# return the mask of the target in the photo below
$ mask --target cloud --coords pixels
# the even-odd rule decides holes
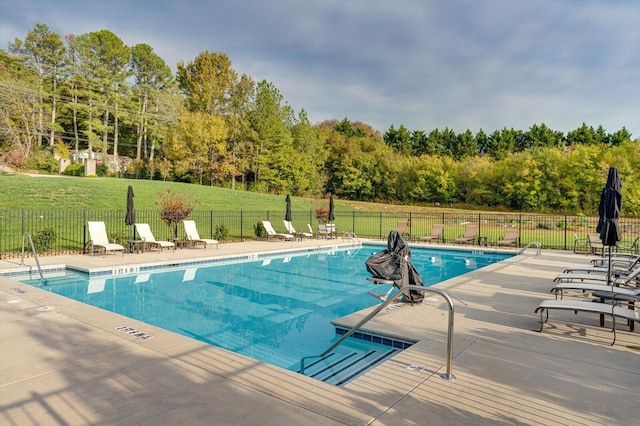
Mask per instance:
[[[44,0],[0,1],[0,35],[3,44],[15,37],[23,38],[35,24],[42,21],[61,34],[110,29],[128,44],[148,43],[174,70],[178,61],[189,62],[204,50],[226,52],[238,72],[273,82],[296,112],[304,108],[313,122],[331,118],[363,121],[383,132],[391,125],[429,131],[436,127],[488,132],[505,127],[525,129],[538,122],[567,133],[585,122],[595,127],[601,124],[611,133],[625,127],[640,138],[639,76],[640,62],[640,9],[635,1],[463,1],[376,0],[320,1],[271,0],[267,1],[174,1],[164,0],[56,2],[56,8]]]

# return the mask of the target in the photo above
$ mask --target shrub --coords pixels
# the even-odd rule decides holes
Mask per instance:
[[[181,194],[171,190],[172,189],[168,189],[164,192],[159,192],[158,195],[160,200],[155,203],[160,209],[160,216],[164,223],[171,228],[175,237],[177,237],[177,225],[189,216],[193,209],[200,204],[198,196],[192,196],[186,191]]]
[[[49,227],[45,227],[39,231],[32,237],[34,246],[37,252],[45,252],[50,250],[54,246],[57,236],[55,229]]]
[[[84,165],[81,163],[72,163],[71,165],[70,163],[62,173],[63,175],[72,176],[84,176]]]
[[[51,173],[56,173],[58,169],[58,162],[54,157],[50,156],[46,157],[42,156],[32,156],[27,160],[26,164],[26,168]]]
[[[328,217],[329,213],[328,209],[324,207],[322,207],[315,209],[316,217],[316,218],[320,224],[324,224],[328,222]]]
[[[262,222],[258,222],[254,227],[254,232],[257,237],[262,238],[267,237],[267,233]]]
[[[228,230],[225,224],[219,224],[215,226],[215,227],[213,235],[214,239],[218,241],[223,241],[227,239],[228,235]]]

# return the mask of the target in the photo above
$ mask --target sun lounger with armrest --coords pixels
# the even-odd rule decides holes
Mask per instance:
[[[105,222],[87,222],[89,235],[90,239],[89,243],[90,245],[90,254],[93,255],[94,249],[96,247],[103,248],[105,256],[108,251],[121,251],[124,256],[125,248],[121,245],[114,243],[110,242],[106,231]]]
[[[302,237],[307,238],[312,238],[314,234],[307,232],[297,232],[293,226],[292,222],[291,221],[283,220],[284,225],[286,230],[287,230],[287,233],[294,235],[302,239]]]
[[[612,329],[614,333],[614,338],[611,346],[616,342],[616,318],[623,318],[629,321],[640,322],[640,313],[637,306],[633,309],[630,309],[626,306],[622,306],[614,301],[611,303],[606,303],[570,300],[558,300],[550,299],[542,301],[534,311],[536,313],[540,312],[540,329],[537,331],[541,332],[545,323],[548,321],[549,310],[566,310],[573,311],[577,314],[578,311],[583,312],[596,313],[600,315],[607,315],[613,317],[613,325]],[[543,318],[544,313],[546,313],[546,318]]]
[[[519,230],[517,229],[507,229],[506,228],[504,238],[496,242],[496,246],[509,246],[514,244],[516,245],[518,244],[519,234]]]
[[[640,257],[631,263],[612,261],[612,267],[611,271],[613,275],[623,275],[628,274],[635,268],[640,266]],[[607,273],[609,270],[608,266],[577,266],[575,267],[566,268],[562,273],[597,273],[601,274],[603,273]]]
[[[218,241],[212,239],[200,238],[196,225],[195,221],[191,220],[183,220],[183,224],[186,235],[186,238],[189,243],[193,245],[200,243],[204,244],[204,249],[206,250],[207,245],[216,245],[216,248],[218,248]]]
[[[467,225],[465,229],[465,232],[463,236],[455,239],[454,243],[466,244],[474,242],[477,236],[477,229],[478,229],[477,225]]]
[[[586,281],[608,282],[613,285],[619,286],[622,285],[632,285],[640,282],[640,266],[638,266],[627,273],[623,271],[614,271],[609,281],[608,279],[606,271],[602,273],[564,273],[560,274],[554,278],[554,282],[581,281],[588,280]]]
[[[175,244],[173,242],[158,240],[156,240],[151,230],[149,225],[146,223],[135,223],[135,227],[139,237],[143,241],[145,245],[152,247],[159,247],[161,251],[165,248],[175,248]]]
[[[427,242],[431,242],[434,240],[442,240],[443,236],[444,224],[434,224],[431,231],[431,234],[420,238],[420,241]]]
[[[282,239],[286,241],[287,240],[293,240],[295,235],[283,233],[277,233],[273,227],[270,221],[262,221],[263,227],[264,227],[267,234],[269,240],[274,237]]]

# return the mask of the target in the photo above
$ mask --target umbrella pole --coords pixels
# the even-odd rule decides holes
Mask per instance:
[[[608,266],[607,285],[611,285],[611,266],[612,262],[611,260],[612,250],[611,246],[609,246],[609,253]]]

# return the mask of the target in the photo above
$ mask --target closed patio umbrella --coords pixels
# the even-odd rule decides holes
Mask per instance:
[[[334,209],[334,201],[333,196],[331,193],[329,200],[329,205],[328,222],[330,223],[334,221],[335,220]]]
[[[612,246],[617,246],[621,238],[621,234],[618,221],[620,217],[622,205],[621,182],[619,178],[617,167],[610,167],[606,184],[601,194],[601,198],[599,206],[599,221],[596,229],[604,245],[609,247],[609,259],[607,280],[607,284],[610,284],[611,266],[611,256]]]
[[[287,195],[286,198],[286,209],[284,221],[285,220],[290,222],[292,220],[291,203],[290,195]]]
[[[125,221],[125,225],[134,225],[136,220],[135,218],[134,201],[134,194],[133,189],[131,185],[128,186],[127,201],[127,207]],[[132,230],[132,238],[135,231],[136,230]]]

